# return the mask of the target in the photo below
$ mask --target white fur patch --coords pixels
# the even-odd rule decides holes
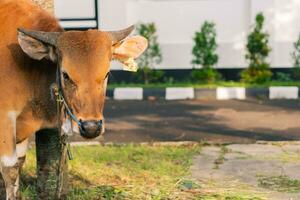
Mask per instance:
[[[74,125],[76,126],[73,126],[73,132],[79,134],[80,133],[78,125]]]
[[[17,157],[20,158],[25,156],[28,148],[28,140],[24,140],[23,142],[16,145],[16,147]]]
[[[4,156],[0,158],[1,160],[1,164],[6,167],[12,167],[18,162],[18,158],[15,152],[14,155],[10,156]]]
[[[105,132],[105,120],[103,119],[102,129],[101,134],[104,134]]]
[[[1,164],[7,167],[11,167],[15,165],[18,161],[18,157],[15,149],[12,155],[10,156],[3,156],[0,158],[1,162]],[[14,147],[15,148],[16,142],[16,119],[20,112],[14,111],[10,111],[7,116],[11,121],[11,125],[12,123],[13,130],[11,130],[13,135],[13,139],[12,144]]]
[[[71,136],[74,132],[75,133],[79,133],[79,129],[77,125],[76,124],[74,125],[73,123],[73,133],[72,131],[72,126],[71,122],[72,123],[70,119],[68,119],[63,123],[62,127],[62,131],[66,134]]]
[[[14,111],[10,111],[9,113],[8,111],[8,116],[11,121],[12,127],[13,125],[13,131],[12,129],[14,136],[14,140],[16,137],[16,121],[17,117],[19,114],[19,112]]]

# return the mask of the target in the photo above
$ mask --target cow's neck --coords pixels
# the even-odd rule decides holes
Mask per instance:
[[[51,89],[51,84],[55,83],[56,79],[56,71],[57,65],[47,60],[41,61],[34,61],[34,68],[31,75],[32,81],[31,88],[31,95],[30,102],[32,106],[32,110],[40,112],[34,113],[37,117],[41,118],[49,123],[46,124],[56,126],[56,105],[55,101],[51,95],[50,87]]]

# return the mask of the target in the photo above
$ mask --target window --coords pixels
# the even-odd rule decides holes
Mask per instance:
[[[55,14],[60,20],[61,25],[66,29],[68,30],[72,29],[73,30],[79,29],[83,30],[93,28],[97,28],[99,27],[98,18],[98,0],[54,0],[55,8]]]

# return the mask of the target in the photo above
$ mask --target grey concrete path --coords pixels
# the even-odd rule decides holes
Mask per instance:
[[[276,143],[237,144],[225,146],[207,146],[203,148],[200,155],[195,158],[193,167],[192,168],[192,177],[199,181],[201,185],[205,186],[207,190],[214,192],[222,191],[245,192],[260,197],[272,200],[300,200],[300,142],[278,142]]]

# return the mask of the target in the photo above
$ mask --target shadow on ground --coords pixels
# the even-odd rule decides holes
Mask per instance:
[[[300,140],[300,135],[298,131],[300,128],[300,101],[296,100],[287,100],[273,101],[267,100],[263,101],[255,100],[239,101],[235,100],[225,101],[128,101],[120,101],[108,100],[105,108],[106,124],[106,130],[105,141],[122,142],[141,142],[164,141],[182,141],[186,140],[193,141],[207,141],[222,142],[245,143],[253,142],[259,140],[275,141],[288,140]],[[80,140],[80,137],[74,137],[73,140]]]

